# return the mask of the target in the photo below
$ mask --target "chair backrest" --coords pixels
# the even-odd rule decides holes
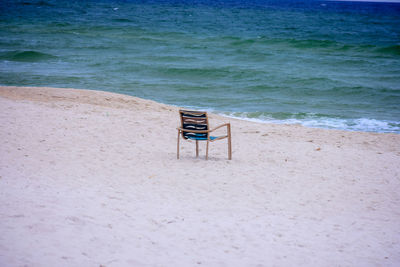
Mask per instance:
[[[205,112],[198,111],[194,111],[180,110],[181,126],[183,129],[192,130],[207,130],[209,129],[207,113]],[[182,132],[182,136],[184,139],[207,140],[208,138],[208,133],[200,133]]]

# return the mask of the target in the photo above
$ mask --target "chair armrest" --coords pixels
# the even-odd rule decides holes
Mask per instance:
[[[184,129],[180,127],[178,127],[177,130],[180,131],[184,132],[197,133],[208,133],[212,131],[210,130],[194,130]]]
[[[211,132],[216,130],[222,127],[226,126],[226,127],[230,126],[230,123],[227,123],[220,125],[209,131]]]

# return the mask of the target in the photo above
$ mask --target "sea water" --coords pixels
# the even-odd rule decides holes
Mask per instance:
[[[67,87],[102,90],[131,95],[189,108],[207,110],[239,118],[278,123],[299,123],[307,126],[337,129],[400,133],[400,3],[386,3],[303,0],[244,0],[152,1],[144,0],[109,1],[1,0],[0,5],[0,85]]]

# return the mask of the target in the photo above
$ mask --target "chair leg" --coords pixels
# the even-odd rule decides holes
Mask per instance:
[[[177,143],[177,159],[179,159],[179,150],[180,136],[180,132],[178,129]]]
[[[198,144],[198,140],[196,140],[196,157],[200,156],[199,155],[199,149]]]
[[[206,160],[208,160],[208,154],[209,144],[209,140],[207,140],[206,149]]]
[[[232,158],[232,154],[231,139],[231,128],[229,123],[227,127],[228,137],[228,159],[231,160]]]

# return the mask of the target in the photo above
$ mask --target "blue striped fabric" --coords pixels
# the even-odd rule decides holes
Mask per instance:
[[[202,136],[192,136],[194,135],[190,136],[185,136],[189,139],[194,140],[207,140],[207,138],[203,136],[203,133]],[[219,137],[211,136],[210,135],[210,140],[214,140],[218,138]]]

